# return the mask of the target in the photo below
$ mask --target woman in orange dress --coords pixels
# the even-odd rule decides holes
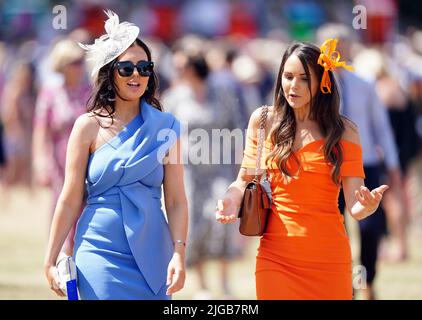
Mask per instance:
[[[363,219],[374,213],[380,202],[383,193],[389,186],[383,185],[371,191],[365,187],[362,154],[357,127],[351,121],[339,115],[339,90],[332,72],[337,67],[346,66],[337,59],[336,40],[330,39],[320,48],[307,43],[295,43],[288,48],[283,56],[276,84],[274,106],[268,107],[268,113],[260,174],[265,170],[270,179],[273,198],[272,208],[265,233],[261,238],[256,261],[256,293],[258,299],[352,299],[352,257],[343,217],[339,211],[337,202],[340,186],[344,191],[347,208],[352,217],[358,220]],[[230,185],[223,199],[218,201],[216,216],[217,222],[226,223],[235,222],[246,185],[253,179],[257,152],[257,135],[262,109],[258,108],[251,116],[248,127],[244,157],[237,180]]]

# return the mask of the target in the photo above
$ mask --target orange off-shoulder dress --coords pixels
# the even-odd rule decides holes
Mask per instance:
[[[258,299],[276,300],[293,299],[301,300],[316,299],[340,299],[344,300],[353,298],[352,281],[352,258],[349,240],[344,224],[344,218],[338,208],[339,187],[331,180],[332,165],[325,160],[323,149],[324,140],[313,141],[295,152],[301,167],[291,157],[288,161],[287,165],[291,173],[295,173],[299,167],[297,178],[285,184],[274,160],[265,167],[265,157],[273,147],[268,137],[264,144],[261,168],[266,169],[270,179],[273,197],[272,210],[265,233],[261,238],[256,259],[256,293]],[[340,143],[343,153],[343,163],[340,171],[341,177],[364,177],[361,147],[353,142],[341,139]],[[248,133],[242,167],[253,169],[256,164],[256,140]]]

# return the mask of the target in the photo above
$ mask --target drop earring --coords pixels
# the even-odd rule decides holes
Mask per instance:
[[[111,85],[108,86],[108,92],[109,90],[107,100],[111,102],[116,100],[115,97],[112,96],[114,93],[112,89]]]

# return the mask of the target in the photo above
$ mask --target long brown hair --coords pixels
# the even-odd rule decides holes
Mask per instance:
[[[280,123],[276,123],[270,137],[274,148],[267,158],[267,164],[270,159],[274,159],[283,176],[291,179],[292,173],[288,171],[287,166],[288,158],[292,155],[297,163],[300,164],[297,158],[293,152],[293,146],[297,127],[293,109],[289,105],[284,95],[282,84],[282,78],[286,61],[293,54],[297,56],[300,60],[306,73],[309,92],[311,92],[311,83],[310,68],[315,74],[317,79],[321,79],[325,69],[317,63],[320,52],[319,48],[312,44],[299,42],[290,45],[286,50],[283,56],[278,74],[275,90],[274,107],[275,113],[279,115]],[[319,89],[313,98],[311,93],[310,108],[310,119],[316,121],[324,138],[324,155],[326,160],[334,166],[331,175],[333,181],[338,185],[340,184],[340,168],[343,161],[343,155],[340,144],[341,137],[345,129],[342,119],[339,112],[340,102],[340,95],[337,83],[331,71],[329,71],[329,76],[332,84],[331,89],[331,94],[323,94]]]
[[[113,116],[115,112],[115,97],[117,95],[124,100],[118,93],[116,84],[114,78],[114,68],[118,58],[117,58],[105,65],[99,70],[93,92],[87,104],[87,111],[101,117],[111,118],[113,124]],[[163,107],[156,96],[158,89],[158,77],[153,69],[153,73],[149,78],[147,88],[142,97],[148,103],[157,109],[163,112]],[[145,52],[149,61],[151,61],[151,52],[147,45],[141,39],[136,39],[134,43],[130,46],[139,45]],[[100,112],[104,110],[108,113],[105,115]]]

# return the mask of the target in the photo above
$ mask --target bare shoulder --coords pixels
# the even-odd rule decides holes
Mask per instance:
[[[98,121],[95,116],[91,113],[87,113],[80,115],[76,120],[74,125],[74,129],[73,129],[78,136],[82,138],[81,142],[85,143],[89,142],[90,144],[96,138],[100,125]]]
[[[358,126],[352,121],[346,117],[342,116],[342,120],[345,128],[345,130],[343,134],[342,139],[347,140],[354,143],[359,145],[361,144]]]
[[[262,111],[262,107],[258,107],[260,108],[255,109],[251,115],[249,121],[249,128],[257,129],[259,127],[259,123]]]
[[[88,131],[96,129],[98,129],[99,125],[99,123],[96,116],[91,113],[84,113],[77,118],[75,122],[75,126],[76,126],[81,130]]]
[[[249,123],[249,128],[256,129],[260,128],[259,127],[262,114],[263,106],[258,108],[252,113]],[[268,106],[268,112],[267,116],[266,125],[267,129],[271,127],[272,122],[273,123],[275,116],[275,108],[272,106]]]

